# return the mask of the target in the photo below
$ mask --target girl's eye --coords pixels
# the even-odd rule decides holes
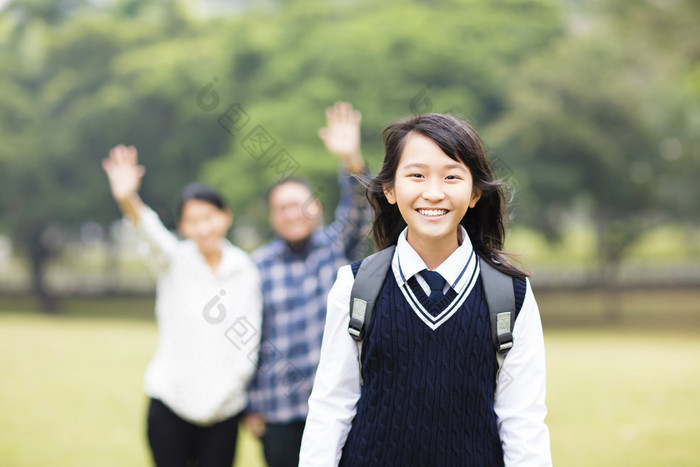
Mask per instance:
[[[423,176],[422,174],[418,173],[413,173],[409,175],[409,177],[414,178],[422,178]]]
[[[459,176],[455,175],[449,175],[445,178],[448,180],[459,180],[460,178]]]

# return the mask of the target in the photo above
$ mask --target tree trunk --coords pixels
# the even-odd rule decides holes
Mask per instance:
[[[120,267],[119,256],[120,258],[119,244],[112,235],[107,235],[105,242],[103,245],[106,251],[106,259],[103,279],[106,285],[104,291],[109,294],[118,294],[120,291]]]
[[[700,229],[700,224],[694,223],[696,222],[692,222],[687,225],[685,229],[685,241],[689,256],[693,257],[697,257],[700,252],[699,246],[700,242],[698,241],[699,237]]]
[[[597,241],[598,263],[598,278],[597,282],[598,288],[602,291],[603,301],[603,311],[606,322],[610,324],[619,323],[621,315],[621,299],[619,289],[618,276],[622,258],[622,248],[617,244],[614,233],[612,231],[612,224],[607,220],[611,217],[605,210],[601,209],[596,217]]]
[[[620,259],[609,259],[602,261],[599,278],[602,291],[603,291],[603,309],[606,322],[610,324],[620,323],[622,302],[618,280],[618,276],[620,264]]]
[[[39,238],[29,246],[31,266],[32,291],[39,300],[42,312],[49,314],[57,314],[59,311],[59,306],[58,299],[45,282],[45,267],[50,256],[50,251],[42,243]]]

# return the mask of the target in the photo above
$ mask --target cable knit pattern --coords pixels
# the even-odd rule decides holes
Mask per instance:
[[[362,376],[364,381],[355,417],[343,451],[340,466],[503,466],[503,455],[494,410],[495,370],[497,365],[490,335],[490,322],[480,279],[462,306],[453,316],[436,330],[432,330],[422,322],[410,307],[390,272],[377,301],[363,346]],[[408,281],[419,300],[432,312],[437,313],[454,299],[455,293],[451,289],[435,307],[413,278]],[[522,305],[525,292],[525,280],[514,280],[517,308]],[[353,273],[357,272],[359,262],[353,265]]]

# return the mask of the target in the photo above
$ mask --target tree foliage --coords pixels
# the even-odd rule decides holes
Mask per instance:
[[[659,220],[684,219],[687,223],[695,214],[689,204],[700,195],[697,185],[699,155],[693,148],[697,147],[698,95],[692,95],[690,84],[697,69],[698,42],[691,30],[700,13],[690,2],[681,2],[686,9],[665,8],[656,2],[632,2],[599,2],[587,9],[570,10],[570,33],[551,49],[531,57],[517,69],[508,91],[508,108],[488,130],[492,141],[518,174],[521,218],[555,237],[566,216],[578,208],[585,208],[596,227],[601,266],[614,270],[634,241],[651,225]],[[604,273],[602,281],[611,279]]]
[[[517,0],[345,2],[313,1],[244,2],[236,13],[211,17],[192,16],[188,1],[124,0],[93,2],[85,0],[10,1],[0,15],[0,70],[0,226],[33,260],[36,291],[42,291],[42,267],[58,242],[56,232],[70,232],[88,219],[106,224],[118,216],[99,165],[109,148],[119,143],[136,144],[147,171],[141,195],[172,226],[174,200],[182,186],[198,178],[223,191],[234,210],[237,226],[250,226],[268,236],[263,195],[272,182],[292,174],[312,180],[323,203],[332,208],[336,199],[336,161],[325,153],[315,131],[324,124],[323,110],[338,99],[352,102],[363,114],[363,152],[375,171],[382,157],[379,133],[388,122],[413,113],[453,111],[471,119],[484,134],[494,153],[514,170],[519,181],[518,216],[549,233],[560,213],[587,205],[601,222],[601,232],[617,240],[606,243],[604,257],[618,258],[651,212],[697,218],[697,205],[683,193],[697,189],[694,176],[700,157],[698,99],[700,94],[697,35],[691,32],[700,14],[691,0],[676,0],[681,9],[667,8],[660,3],[627,1],[560,4],[551,0]]]

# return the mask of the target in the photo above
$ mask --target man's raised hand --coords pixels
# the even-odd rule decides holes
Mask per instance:
[[[343,102],[338,102],[332,106],[326,109],[326,127],[319,129],[319,135],[329,152],[339,157],[349,169],[354,167],[360,170],[364,169],[364,165],[360,153],[360,128],[361,116],[360,112],[354,110],[351,104]]]

